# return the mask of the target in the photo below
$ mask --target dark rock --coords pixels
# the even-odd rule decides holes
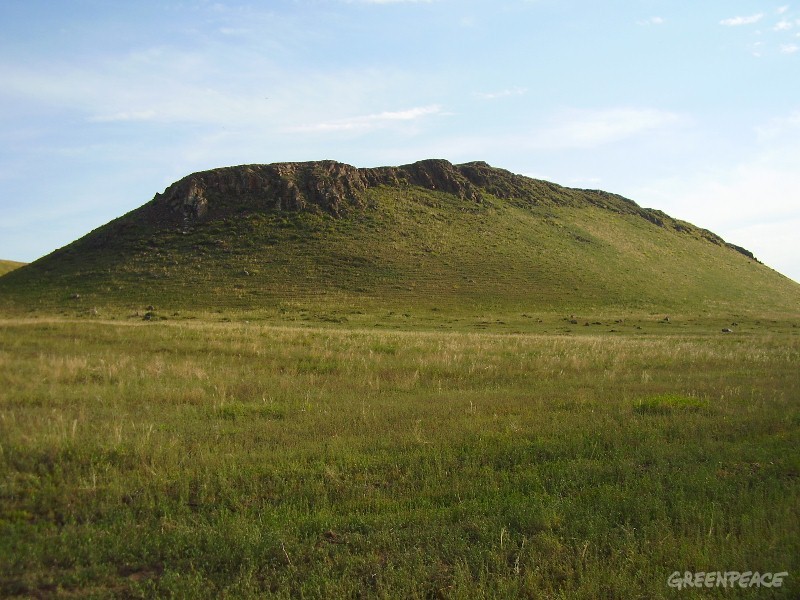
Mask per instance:
[[[232,207],[222,205],[234,198],[241,208],[253,210],[321,210],[335,216],[341,216],[353,209],[364,207],[364,192],[369,188],[383,185],[404,187],[415,186],[454,194],[465,200],[480,202],[482,198],[480,191],[464,173],[474,171],[474,166],[456,166],[444,160],[426,160],[404,166],[360,169],[333,160],[304,163],[278,163],[266,165],[250,165],[222,168],[193,174],[169,186],[163,194],[157,194],[150,206],[152,210],[172,219],[186,232],[192,223],[223,215]]]
[[[761,262],[754,256],[752,252],[744,248],[734,244],[730,243],[726,243],[727,247],[728,247],[753,260],[758,263]]]

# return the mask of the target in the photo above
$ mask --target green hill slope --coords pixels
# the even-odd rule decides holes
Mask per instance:
[[[15,261],[4,260],[0,260],[0,276],[1,276],[11,271],[21,267],[25,265],[26,263],[19,262]]]
[[[149,203],[53,253],[0,279],[0,305],[9,310],[64,310],[76,305],[139,308],[152,304],[163,310],[275,310],[299,306],[327,309],[434,309],[448,313],[580,310],[750,312],[796,313],[800,304],[800,286],[756,261],[747,251],[728,244],[712,233],[606,192],[570,189],[516,175],[478,162],[455,166],[445,161],[425,161],[397,168],[359,169],[330,161],[233,167],[194,174],[172,185]]]

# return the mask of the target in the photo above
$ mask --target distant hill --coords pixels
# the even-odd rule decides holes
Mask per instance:
[[[192,174],[171,185],[148,203],[39,260],[0,278],[0,308],[52,310],[72,306],[76,300],[87,306],[141,307],[152,304],[162,308],[210,310],[274,308],[288,305],[403,308],[423,306],[446,312],[603,309],[674,311],[798,311],[800,286],[760,263],[746,250],[730,244],[711,232],[608,192],[572,189],[510,173],[481,162],[454,165],[442,160],[428,160],[404,166],[361,169],[332,161],[229,167]]]
[[[25,265],[27,263],[5,260],[0,260],[0,276]]]

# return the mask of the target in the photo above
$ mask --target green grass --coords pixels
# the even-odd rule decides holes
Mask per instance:
[[[5,260],[0,260],[0,276],[23,266],[27,263]]]
[[[742,321],[734,334],[722,334],[715,320],[693,323],[655,318],[586,326],[544,314],[516,318],[553,332],[511,334],[495,323],[493,332],[431,331],[432,322],[414,321],[422,330],[385,331],[327,320],[276,324],[190,320],[6,319],[0,322],[0,592],[3,597],[202,597],[551,598],[797,597],[800,556],[800,422],[800,330],[783,321]],[[781,589],[674,591],[665,584],[673,571],[789,571]]]
[[[707,400],[692,396],[670,393],[638,398],[634,409],[641,414],[669,414],[675,412],[690,412],[708,408],[709,404]]]

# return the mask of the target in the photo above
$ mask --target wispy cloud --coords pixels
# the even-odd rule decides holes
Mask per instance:
[[[514,87],[516,88],[510,88],[493,92],[481,92],[474,94],[478,97],[485,100],[492,100],[514,96],[519,96],[527,94],[527,88]]]
[[[776,24],[773,28],[776,31],[786,31],[793,28],[794,23],[788,20],[784,19]]]
[[[792,151],[792,155],[797,156],[795,151],[800,149],[800,145],[797,141],[800,137],[800,109],[786,115],[773,118],[764,124],[754,128],[759,142],[763,146],[774,146],[779,143],[789,147]]]
[[[800,46],[793,44],[789,44],[785,44],[781,45],[780,49],[781,53],[788,54],[794,54],[800,50]]]
[[[226,73],[225,66],[231,55],[213,56],[203,51],[196,53],[165,50],[146,51],[84,65],[54,63],[22,66],[0,61],[0,79],[3,83],[2,95],[10,102],[60,114],[70,114],[89,123],[148,123],[160,125],[191,124],[220,128],[236,128],[278,131],[302,123],[312,123],[355,112],[374,116],[373,121],[410,118],[405,112],[373,115],[375,106],[383,106],[396,91],[395,82],[403,80],[402,74],[387,70],[377,71],[373,69],[325,71],[306,70],[299,74],[284,69],[259,56],[246,55],[245,59],[258,78],[242,78],[236,72]]]
[[[221,27],[218,32],[226,36],[242,36],[247,35],[252,33],[252,30],[247,28],[225,27]]]
[[[88,121],[97,123],[112,122],[139,121],[152,121],[159,120],[159,115],[157,111],[153,110],[144,110],[140,111],[126,111],[111,113],[99,114],[89,117]]]
[[[664,18],[659,16],[654,16],[649,18],[638,21],[637,22],[638,25],[643,26],[658,25],[662,25],[666,22]]]
[[[102,123],[112,122],[207,123],[222,123],[244,120],[248,111],[253,120],[270,113],[270,106],[263,97],[222,84],[215,88],[203,80],[192,81],[192,77],[171,76],[183,68],[165,60],[148,73],[124,63],[93,69],[70,68],[64,65],[54,65],[31,71],[0,64],[0,74],[7,92],[59,112],[69,111],[80,115],[89,122]]]
[[[440,105],[429,105],[431,106],[416,107],[399,111],[390,111],[312,124],[298,126],[289,129],[299,132],[319,133],[347,131],[352,132],[362,132],[382,128],[398,122],[412,122],[431,115],[443,114]]]
[[[749,48],[752,55],[758,58],[762,57],[765,46],[764,42],[758,41],[760,42],[755,42],[749,45]]]
[[[577,110],[565,112],[558,116],[552,125],[539,132],[537,146],[556,148],[593,148],[647,133],[680,123],[683,119],[675,113],[656,109],[642,108],[615,108],[603,110]]]
[[[347,3],[368,4],[388,4],[411,3],[431,3],[439,0],[343,0]]]
[[[800,154],[800,109],[775,117],[755,128],[757,143],[745,151],[737,162],[713,165],[698,163],[694,174],[689,167],[676,176],[659,181],[653,180],[639,190],[632,190],[631,197],[644,204],[659,207],[672,215],[709,228],[729,241],[748,248],[761,260],[800,282],[800,257],[796,252],[796,233],[800,220],[800,206],[797,202],[798,176],[798,158]]]
[[[790,7],[789,5],[785,5],[780,7],[776,10],[777,15],[778,14],[782,14],[786,13],[789,9]]]
[[[764,17],[763,13],[758,13],[753,15],[747,16],[738,16],[726,19],[721,20],[719,24],[726,26],[739,26],[757,23]]]
[[[634,191],[634,197],[642,204],[660,207],[671,215],[710,229],[728,241],[745,247],[767,264],[796,279],[800,278],[800,261],[794,252],[797,225],[800,221],[800,216],[795,199],[797,180],[794,170],[776,165],[765,164],[756,156],[753,160],[724,170],[702,170],[694,174],[686,173],[678,177],[650,183],[649,187]]]

